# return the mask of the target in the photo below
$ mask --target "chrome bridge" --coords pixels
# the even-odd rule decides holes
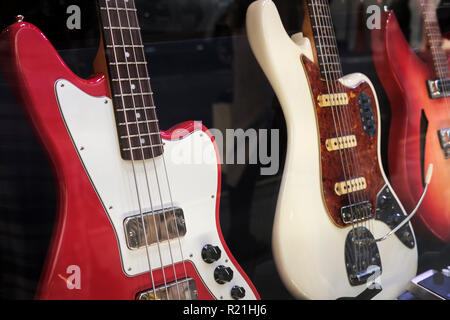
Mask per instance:
[[[174,239],[179,237],[183,237],[186,233],[186,227],[183,210],[179,208],[169,208],[165,209],[143,214],[143,217],[140,215],[133,216],[125,219],[124,224],[125,235],[128,248],[134,250],[160,242]]]
[[[341,217],[344,223],[347,224],[356,223],[373,217],[373,211],[372,213],[373,205],[368,201],[362,202],[347,206],[341,208]]]
[[[441,146],[444,152],[444,155],[446,159],[449,159],[450,157],[450,128],[446,128],[448,129],[442,129],[438,131],[438,134]]]
[[[428,80],[427,83],[427,88],[431,99],[436,99],[450,96],[450,79],[438,79],[434,80]]]
[[[170,283],[166,287],[165,285],[157,287],[155,290],[152,289],[139,293],[136,300],[198,300],[198,294],[196,285],[195,280],[189,278]]]

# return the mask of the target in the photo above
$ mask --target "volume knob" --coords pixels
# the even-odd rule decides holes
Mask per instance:
[[[231,281],[233,277],[233,272],[231,268],[220,265],[214,271],[214,277],[216,282],[220,284],[223,284]]]
[[[219,260],[221,256],[221,251],[219,247],[218,246],[214,246],[207,244],[209,245],[207,245],[203,247],[201,255],[202,255],[202,259],[207,263],[210,264]]]
[[[231,290],[231,297],[236,300],[243,299],[245,296],[245,289],[242,287],[238,286],[234,286]]]

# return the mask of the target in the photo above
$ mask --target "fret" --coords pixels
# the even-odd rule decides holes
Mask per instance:
[[[135,5],[133,0],[96,0],[100,19],[107,64],[109,71],[110,87],[114,106],[116,123],[121,154],[124,160],[138,160],[149,159],[163,154],[162,141],[150,81],[142,38]],[[149,146],[148,150],[141,150],[142,145]]]
[[[110,62],[109,64],[113,66],[122,65],[127,65],[130,63],[128,62]],[[147,62],[143,62],[137,61],[139,62],[132,62],[133,64],[142,65],[147,65]]]
[[[158,133],[144,133],[146,134],[136,135],[131,135],[125,136],[121,136],[120,139],[137,138],[144,136],[144,137],[147,136],[151,136],[160,134]]]
[[[157,120],[144,120],[142,121],[126,122],[119,123],[119,126],[138,125],[139,124],[156,123],[159,121]]]
[[[150,106],[148,107],[134,107],[130,108],[116,109],[117,112],[123,112],[137,110],[137,111],[140,110],[153,110],[157,108],[154,106]]]
[[[334,81],[342,77],[342,71],[340,59],[336,42],[335,32],[330,11],[329,6],[327,1],[313,0],[306,0],[308,7],[308,15],[312,30],[315,44],[316,54],[322,78]]]
[[[150,148],[162,147],[165,145],[161,143],[162,144],[157,144],[146,146],[139,147],[127,148],[122,149],[123,151],[138,150]]]
[[[142,30],[138,27],[118,27],[120,26],[114,27],[114,26],[112,27],[104,27],[105,30],[123,30],[127,31],[132,30]]]
[[[151,79],[149,78],[122,78],[120,79],[112,79],[113,82],[124,81],[148,81]]]
[[[122,97],[126,97],[141,96],[152,96],[153,94],[153,92],[141,92],[137,93],[128,93],[114,94],[114,97],[118,97],[118,98]]]
[[[144,46],[142,45],[108,45],[105,47],[110,48],[144,48]]]
[[[136,9],[128,8],[112,7],[100,7],[100,10],[109,11],[113,11],[111,10],[118,11],[134,12],[138,12],[137,11]]]

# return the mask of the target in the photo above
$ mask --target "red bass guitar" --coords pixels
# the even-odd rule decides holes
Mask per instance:
[[[392,119],[389,140],[389,153],[388,160],[392,184],[408,212],[415,206],[424,190],[425,171],[429,164],[434,164],[435,173],[421,208],[414,220],[424,235],[428,234],[427,229],[444,242],[450,242],[450,86],[448,58],[441,46],[442,38],[437,19],[436,8],[427,1],[423,0],[420,2],[426,37],[432,58],[432,63],[425,63],[410,47],[401,30],[393,12],[383,12],[382,28],[372,30],[372,47],[374,60],[377,72],[391,103]]]
[[[221,179],[220,162],[213,136],[201,124],[193,122],[184,123],[164,132],[159,129],[134,0],[97,0],[102,35],[102,40],[97,61],[97,71],[104,71],[86,80],[81,79],[71,72],[45,37],[38,29],[18,16],[16,23],[6,29],[0,36],[0,65],[6,77],[53,165],[59,193],[59,207],[55,229],[36,297],[40,299],[133,299],[156,300],[183,299],[259,299],[257,291],[231,254],[224,241],[219,224],[219,206]],[[191,156],[192,150],[199,150],[202,156],[201,161],[192,161]]]

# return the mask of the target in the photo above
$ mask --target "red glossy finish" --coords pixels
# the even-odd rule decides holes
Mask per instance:
[[[450,99],[430,99],[426,86],[426,80],[436,79],[432,66],[428,65],[415,54],[404,37],[393,12],[384,13],[382,29],[372,31],[372,47],[375,65],[379,77],[390,100],[392,120],[389,141],[389,166],[391,182],[397,194],[408,212],[414,209],[424,189],[423,182],[423,175],[430,163],[434,164],[434,174],[426,196],[417,217],[413,219],[416,227],[426,235],[426,228],[444,242],[450,242],[450,160],[446,160],[437,135],[439,129],[450,127],[449,105]],[[425,142],[424,163],[422,168],[420,140],[422,111],[428,120],[428,129]]]
[[[122,269],[117,240],[112,226],[82,165],[60,114],[55,95],[54,85],[57,80],[63,78],[68,80],[88,94],[94,96],[109,96],[107,79],[101,74],[87,80],[81,79],[71,72],[45,37],[36,27],[27,23],[16,23],[5,30],[0,37],[0,65],[22,108],[32,125],[52,164],[59,194],[58,209],[54,232],[45,265],[42,273],[36,298],[41,299],[135,299],[137,293],[151,288],[151,279],[149,273],[133,277],[126,276]],[[231,254],[224,241],[219,223],[220,177],[221,173],[219,164],[219,181],[217,189],[216,213],[217,230],[223,245],[237,271],[241,273],[249,284],[255,295],[259,298],[255,288]],[[214,299],[200,278],[192,262],[186,262],[188,276],[196,280],[199,299]],[[81,267],[81,290],[67,290],[67,268],[70,264]],[[170,139],[175,130],[182,128],[190,132],[199,126],[193,122],[187,122],[162,133],[163,138]],[[154,272],[155,286],[162,284],[162,271]],[[183,278],[184,270],[181,264],[176,266],[177,279]],[[172,266],[165,269],[167,280],[174,277]],[[214,142],[213,137],[205,127],[201,127]]]

